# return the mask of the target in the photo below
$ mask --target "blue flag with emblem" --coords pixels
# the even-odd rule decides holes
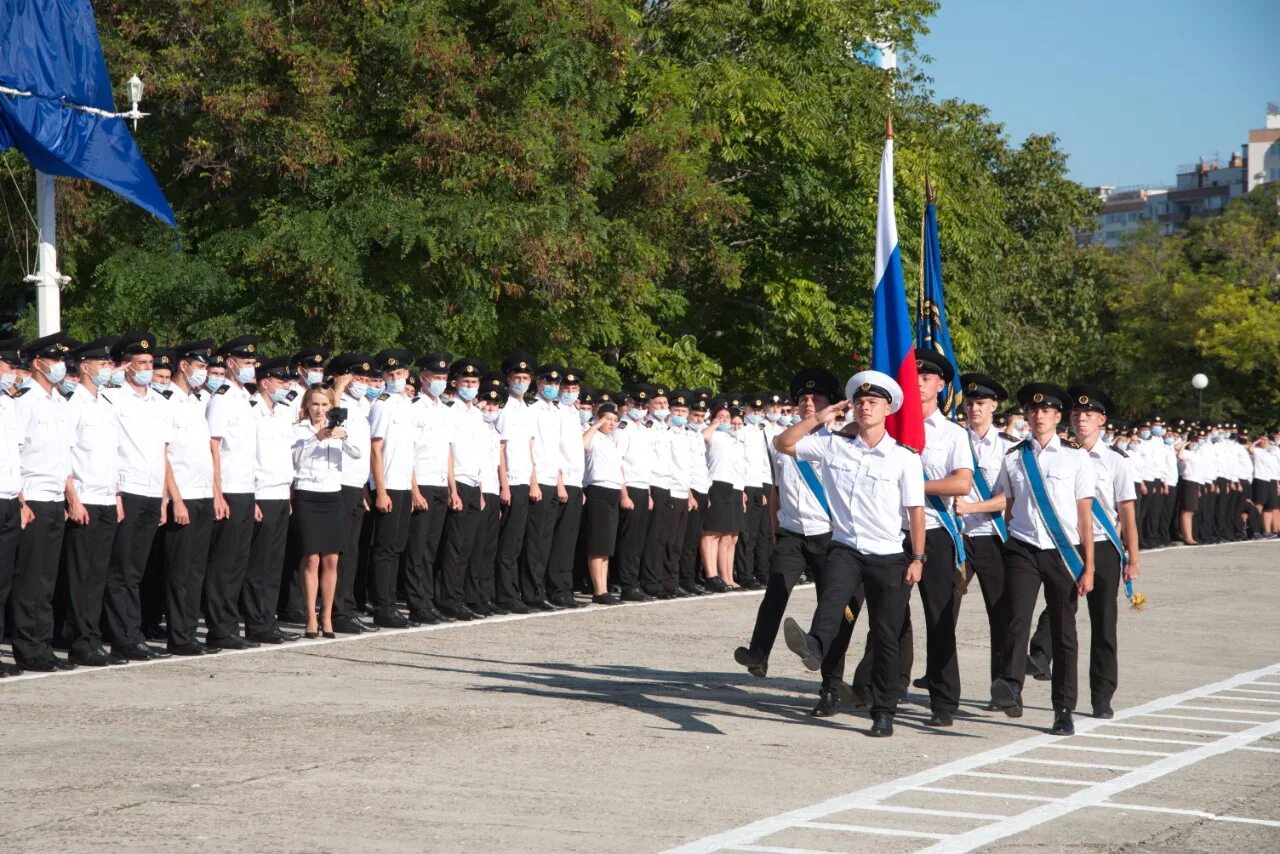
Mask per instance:
[[[926,181],[926,208],[922,231],[921,283],[917,307],[917,346],[922,349],[932,349],[944,357],[952,366],[953,376],[941,395],[940,408],[946,417],[954,418],[962,401],[960,374],[950,335],[944,298],[938,223],[932,186]]]
[[[1100,502],[1095,498],[1092,503],[1092,516],[1103,530],[1106,537],[1110,543],[1117,551],[1120,557],[1122,574],[1127,569],[1129,562],[1129,555],[1122,543],[1120,535],[1112,522],[1107,516]],[[1132,581],[1125,579],[1124,586],[1126,598],[1132,600],[1134,597]]]
[[[1084,564],[1075,547],[1068,538],[1047,491],[1043,476],[1031,444],[1031,440],[1024,440],[1018,449],[1019,457],[1031,488],[1033,502],[1053,541],[1056,549],[1073,578],[1078,581],[1084,571]]]
[[[980,497],[983,501],[991,500],[993,493],[979,463],[976,452],[971,444],[971,453],[973,457],[974,485]],[[1002,513],[992,511],[989,515],[1002,542],[1006,542],[1008,537],[1006,524]]]

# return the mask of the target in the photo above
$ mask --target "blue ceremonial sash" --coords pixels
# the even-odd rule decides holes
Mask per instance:
[[[1114,525],[1106,515],[1100,502],[1095,498],[1092,504],[1092,511],[1093,517],[1103,529],[1104,533],[1111,544],[1117,551],[1120,557],[1122,573],[1127,568],[1129,561],[1128,553],[1123,546],[1121,538]],[[1124,583],[1126,598],[1133,599],[1133,591],[1132,582],[1126,579]]]
[[[1054,543],[1055,547],[1073,578],[1079,581],[1084,569],[1083,562],[1074,546],[1067,537],[1056,511],[1048,495],[1043,476],[1031,446],[1031,439],[1023,441],[1018,453],[1031,488],[1032,501],[1040,515]]]
[[[955,552],[955,561],[957,569],[963,569],[966,559],[966,555],[963,543],[963,538],[956,519],[947,508],[941,496],[926,494],[926,499],[929,505],[938,516],[944,528],[952,539]],[[923,476],[926,481],[930,480],[926,471]]]
[[[792,457],[794,463],[802,478],[826,514],[830,518],[831,512],[825,489],[818,475],[809,461],[802,461]]]
[[[970,444],[974,465],[974,483],[979,495],[983,501],[991,500],[992,492],[979,464],[975,448]],[[1002,542],[1008,540],[1006,524],[1003,517],[1003,513],[993,512],[989,514],[993,523]]]

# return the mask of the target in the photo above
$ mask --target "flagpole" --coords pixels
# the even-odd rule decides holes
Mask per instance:
[[[58,271],[56,243],[56,185],[55,176],[36,170],[36,213],[38,237],[37,268],[34,274],[26,277],[26,281],[35,283],[36,287],[38,335],[42,337],[61,330],[60,309],[61,288],[71,280]]]

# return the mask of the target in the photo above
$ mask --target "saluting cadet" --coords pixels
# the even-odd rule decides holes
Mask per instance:
[[[497,429],[497,422],[507,401],[508,394],[505,381],[501,374],[485,374],[481,378],[476,404],[484,424],[479,433],[481,511],[476,527],[474,546],[469,553],[467,571],[467,600],[475,611],[475,606],[499,614],[511,613],[505,606],[498,601],[495,585],[496,564],[500,534],[502,505],[500,498],[501,489],[499,471],[502,456],[501,437]]]
[[[370,415],[371,457],[371,480],[375,497],[371,537],[368,594],[376,625],[388,628],[405,628],[409,621],[396,609],[396,584],[401,557],[407,545],[412,497],[416,491],[416,447],[420,434],[420,423],[410,398],[404,396],[412,355],[406,350],[394,348],[382,351],[374,359],[384,379],[384,390],[373,403]]]
[[[225,362],[226,376],[209,397],[206,411],[213,465],[214,520],[210,540],[210,550],[205,579],[204,604],[208,646],[220,649],[243,649],[258,646],[258,642],[241,637],[239,600],[247,570],[255,519],[254,477],[257,449],[257,421],[250,403],[252,393],[245,387],[256,380],[258,337],[246,335],[228,341],[218,350]]]
[[[69,646],[69,660],[83,666],[101,666],[124,663],[124,659],[104,650],[100,627],[108,570],[116,527],[125,512],[119,494],[119,444],[117,420],[111,404],[99,392],[110,379],[111,349],[119,339],[108,335],[75,348],[70,355],[77,359],[84,374],[69,398],[75,443],[72,449],[72,476],[67,486],[67,525],[64,537],[67,603],[62,632]]]
[[[166,567],[166,604],[168,651],[174,655],[193,656],[218,652],[218,648],[201,645],[196,641],[213,521],[213,464],[209,428],[205,413],[209,395],[201,389],[207,379],[207,368],[214,342],[206,339],[180,344],[174,349],[177,360],[170,403],[173,428],[166,454],[168,463],[166,489],[170,510],[163,529],[164,562]]]
[[[710,419],[702,431],[711,485],[708,492],[708,509],[704,519],[701,552],[706,579],[704,585],[717,592],[738,588],[733,578],[735,552],[738,538],[744,523],[747,500],[744,491],[747,464],[743,428],[744,412],[736,398],[718,398],[712,402]]]
[[[992,490],[999,477],[1005,455],[1014,440],[994,426],[993,419],[996,411],[1008,397],[1006,389],[991,377],[976,373],[968,373],[961,376],[969,442],[975,464],[973,488],[967,496],[955,498],[955,513],[963,522],[968,568],[978,578],[988,619],[990,642],[990,679],[994,680],[1000,673],[999,658],[1004,648],[1009,616],[1004,609],[1005,571],[1003,549],[1008,532],[1003,518],[1005,498],[993,496]]]
[[[697,595],[706,595],[712,592],[705,584],[707,580],[701,568],[701,543],[704,521],[708,506],[708,494],[711,484],[707,460],[707,447],[702,435],[708,413],[708,397],[704,397],[699,391],[693,390],[689,406],[688,421],[681,436],[685,445],[685,461],[689,474],[690,507],[681,548],[680,565],[681,587]]]
[[[449,381],[456,399],[449,411],[451,420],[448,436],[450,447],[447,502],[449,511],[445,524],[442,555],[440,560],[438,610],[416,615],[419,622],[430,623],[457,619],[468,620],[493,614],[487,598],[479,602],[475,582],[468,579],[468,568],[472,551],[479,547],[476,534],[482,516],[484,500],[481,490],[481,482],[488,454],[486,433],[492,432],[487,426],[477,401],[485,366],[475,359],[460,358],[448,367]]]
[[[555,526],[546,578],[547,599],[551,604],[566,608],[580,607],[573,594],[574,565],[583,513],[583,478],[585,467],[585,452],[582,438],[585,427],[578,404],[585,379],[583,371],[572,366],[564,370],[561,382],[558,406],[562,421],[560,446],[561,462],[561,480],[565,498]]]
[[[641,566],[653,503],[650,491],[652,464],[652,433],[644,426],[649,417],[649,403],[655,388],[646,383],[633,383],[624,388],[626,400],[615,438],[622,456],[627,485],[620,495],[619,526],[611,569],[616,573],[623,601],[650,601],[654,598],[641,589]]]
[[[20,451],[24,435],[13,394],[19,376],[15,367],[25,362],[17,350],[22,340],[14,338],[0,341],[0,637],[4,637],[6,613],[14,576],[16,551],[25,511],[20,498],[22,491],[22,472]],[[0,678],[21,672],[18,667],[0,661]]]
[[[521,554],[524,548],[531,501],[542,499],[541,491],[535,477],[533,448],[536,425],[531,409],[524,399],[529,390],[535,365],[532,355],[517,352],[507,357],[501,365],[509,394],[496,423],[501,440],[501,454],[499,468],[500,496],[502,511],[495,571],[495,601],[500,609],[514,613],[528,613],[532,610],[522,599],[520,588]]]
[[[367,513],[371,506],[369,495],[371,444],[369,417],[372,397],[380,394],[381,377],[377,375],[371,356],[355,353],[346,353],[335,357],[328,365],[328,371],[333,377],[338,406],[347,410],[347,418],[342,425],[347,433],[346,443],[358,449],[359,456],[346,455],[343,460],[341,478],[343,511],[347,524],[347,542],[339,560],[333,612],[333,628],[336,633],[357,634],[378,631],[379,627],[360,619],[356,606],[354,588],[360,564],[360,544]]]
[[[437,576],[442,563],[442,538],[450,505],[451,445],[454,427],[454,410],[442,399],[447,388],[452,357],[447,351],[426,354],[414,363],[419,370],[420,394],[414,398],[412,407],[417,423],[415,462],[416,493],[412,498],[413,508],[409,518],[408,539],[404,556],[404,589],[411,623],[439,623],[440,613],[436,608]],[[461,604],[461,591],[459,587],[457,604]]]
[[[283,565],[290,522],[290,501],[295,473],[292,449],[296,417],[291,402],[301,398],[290,385],[291,369],[288,357],[274,357],[260,362],[256,370],[257,390],[250,403],[255,419],[254,522],[248,565],[241,596],[246,638],[257,643],[277,644],[299,639],[298,633],[281,631],[276,622]]]
[[[166,447],[172,438],[172,413],[167,400],[152,388],[155,339],[150,332],[124,334],[111,353],[117,364],[124,366],[123,385],[100,392],[112,407],[118,425],[119,487],[124,515],[116,529],[105,594],[105,620],[114,655],[137,661],[168,656],[168,652],[146,645],[143,630],[144,613],[141,586],[157,531],[166,516],[164,501],[167,467]]]
[[[528,407],[533,426],[533,472],[530,491],[530,501],[523,553],[520,561],[522,594],[525,604],[537,611],[557,610],[561,607],[547,601],[546,577],[555,527],[567,498],[561,468],[563,456],[561,448],[564,420],[556,402],[559,397],[563,367],[555,363],[548,363],[537,368],[537,398]]]
[[[769,657],[783,619],[792,589],[806,568],[817,581],[819,599],[825,584],[824,570],[831,541],[831,521],[826,508],[828,500],[820,471],[810,462],[796,459],[774,448],[774,481],[777,486],[777,507],[779,523],[776,543],[772,551],[768,586],[758,610],[749,646],[736,648],[734,658],[753,675],[762,678],[767,675]],[[825,717],[834,715],[839,708],[844,659],[852,632],[853,621],[844,620],[822,661],[822,683],[818,704],[810,714]],[[803,419],[812,417],[841,398],[836,378],[824,369],[806,368],[798,372],[791,380],[791,394]],[[827,428],[817,425],[815,420],[813,435],[827,435]]]
[[[1011,717],[1022,716],[1022,689],[1033,610],[1043,583],[1048,604],[1053,653],[1052,672],[1053,734],[1074,734],[1072,714],[1076,704],[1078,644],[1075,623],[1078,597],[1092,590],[1095,570],[1092,530],[1092,507],[1096,478],[1087,454],[1073,443],[1065,443],[1055,434],[1068,398],[1064,390],[1050,383],[1034,383],[1021,387],[1017,396],[1032,434],[1008,451],[994,492],[1008,499],[1009,539],[1006,545],[1006,595],[1011,621],[1001,662],[1002,676],[992,682],[991,695],[998,707]]]
[[[885,419],[901,407],[903,392],[891,376],[875,371],[863,371],[850,378],[845,388],[846,400],[828,406],[787,429],[773,441],[779,453],[819,465],[830,510],[832,540],[826,556],[823,587],[808,634],[790,617],[784,623],[785,640],[809,670],[818,670],[843,628],[845,609],[859,587],[863,587],[869,612],[873,668],[870,687],[873,722],[870,736],[891,737],[898,698],[899,642],[911,585],[920,580],[925,557],[924,482],[921,458],[911,449],[896,442],[885,430]],[[847,410],[853,422],[838,432],[830,432],[830,426]],[[908,519],[910,555],[903,552],[903,515]]]
[[[25,344],[20,353],[30,366],[32,382],[16,399],[16,418],[20,449],[22,518],[24,526],[19,535],[9,608],[12,618],[10,629],[14,659],[19,668],[44,672],[74,669],[76,663],[57,658],[53,651],[53,600],[66,519],[65,487],[72,472],[73,415],[66,399],[56,388],[65,376],[65,359],[68,352],[67,335],[60,331]]]

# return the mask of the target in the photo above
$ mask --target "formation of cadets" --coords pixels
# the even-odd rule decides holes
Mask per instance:
[[[990,709],[1020,716],[1025,675],[1051,679],[1055,732],[1070,732],[1077,699],[1076,601],[1085,595],[1091,620],[1089,684],[1093,714],[1108,716],[1117,683],[1115,625],[1119,586],[1138,575],[1140,550],[1177,538],[1189,543],[1274,535],[1280,528],[1280,431],[1251,440],[1235,424],[1111,423],[1115,406],[1100,388],[1031,383],[1011,397],[994,378],[966,373],[963,418],[951,422],[937,408],[953,368],[931,351],[916,351],[926,439],[922,454],[897,443],[884,428],[905,394],[890,376],[865,370],[841,386],[828,371],[811,367],[795,373],[788,392],[733,394],[636,382],[619,391],[590,388],[582,371],[514,352],[493,372],[480,360],[392,348],[375,355],[308,350],[264,359],[255,336],[160,347],[149,332],[79,342],[58,333],[29,342],[0,340],[0,630],[12,643],[14,664],[0,662],[0,675],[215,653],[300,639],[280,624],[300,624],[308,638],[577,607],[643,601],[767,587],[749,645],[735,650],[736,661],[763,678],[777,633],[822,679],[815,715],[834,715],[842,704],[871,710],[874,735],[888,735],[912,670],[911,587],[920,590],[927,654],[919,687],[929,690],[932,726],[950,726],[962,695],[955,638],[962,594],[977,575],[990,629]],[[791,589],[805,577],[817,582],[818,605],[808,632],[784,616]],[[849,683],[844,678],[844,654],[864,603],[870,625],[866,650]],[[1046,604],[1036,631],[1031,626],[1042,588]]]

